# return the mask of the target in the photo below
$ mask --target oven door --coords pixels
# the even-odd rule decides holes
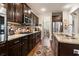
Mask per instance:
[[[6,19],[5,15],[0,15],[0,42],[5,42],[7,38],[6,35]]]

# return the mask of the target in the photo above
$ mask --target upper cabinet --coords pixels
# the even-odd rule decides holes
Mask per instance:
[[[31,19],[34,26],[38,26],[38,22],[39,18],[33,13],[31,13]]]
[[[8,3],[7,6],[7,17],[8,21],[13,22],[14,22],[14,4],[12,4]]]
[[[34,24],[36,26],[38,26],[38,18],[35,14],[34,16],[34,20],[33,18]]]
[[[62,20],[62,12],[53,12],[52,15],[52,21],[55,22],[61,22]]]
[[[6,4],[7,6],[7,20],[10,22],[23,23],[25,23],[30,25],[27,26],[29,26],[33,24],[34,26],[38,26],[38,17],[32,12],[30,7],[25,3],[8,3]],[[30,24],[29,23],[32,23]]]
[[[15,4],[17,3],[8,3],[7,6],[7,17],[8,21],[12,22],[21,23],[22,23],[22,14],[23,16],[22,11],[23,11],[22,4],[20,3]]]
[[[13,10],[15,11],[14,16],[15,22],[20,23],[22,23],[22,15],[23,11],[22,4],[20,3],[16,3],[18,4],[14,4],[15,9]]]
[[[24,16],[28,17],[29,19],[31,15],[31,9],[27,4],[23,4],[24,8]]]

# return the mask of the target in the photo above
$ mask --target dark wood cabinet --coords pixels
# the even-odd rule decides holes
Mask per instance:
[[[36,45],[36,37],[37,33],[35,33],[34,32],[33,36],[32,40],[33,38],[33,44],[32,42],[33,45],[33,49]]]
[[[52,21],[55,22],[61,22],[62,20],[62,12],[53,12],[52,15]]]
[[[7,5],[7,20],[11,22],[12,22],[16,21],[14,19],[14,15],[15,11],[14,10],[15,8],[13,3],[9,3],[5,5]]]
[[[40,40],[41,42],[41,32],[38,32],[36,35],[36,45]]]
[[[14,45],[9,48],[9,52],[10,50],[9,55],[14,56],[21,56],[21,45],[22,44],[18,43]]]
[[[22,23],[23,11],[23,6],[22,8],[23,4],[19,3],[8,3],[7,6],[7,18],[9,22],[11,22]]]
[[[31,9],[27,4],[23,4],[24,8],[24,16],[28,17],[29,19],[31,15]]]
[[[23,23],[24,23],[24,18],[26,17],[31,20],[31,24],[32,22],[34,26],[38,26],[38,18],[31,10],[31,9],[27,4],[23,3],[9,3],[5,4],[7,5],[7,20],[10,22]],[[30,26],[30,25],[29,24],[29,26]]]
[[[34,16],[34,22],[35,26],[38,26],[38,18],[35,14]]]
[[[58,46],[59,46],[58,51],[59,51],[58,54],[60,56],[79,56],[78,52],[76,52],[78,51],[74,52],[75,48],[77,50],[79,50],[79,45],[73,44],[63,43],[59,43]]]
[[[8,48],[7,44],[3,43],[4,44],[0,44],[0,56],[8,56]]]
[[[15,8],[15,12],[14,16],[15,22],[19,23],[23,23],[22,22],[23,11],[23,7],[21,6],[24,6],[20,3],[16,3],[18,4],[14,4]]]
[[[37,33],[32,34],[28,36],[29,38],[28,37],[29,41],[28,39],[29,47],[29,51],[31,51],[37,44],[38,43],[41,41],[41,32],[37,32]]]
[[[39,19],[35,14],[31,13],[31,18],[33,22],[34,27],[35,26],[38,26]]]
[[[39,19],[36,15],[36,24],[34,25],[38,26],[39,22]]]
[[[33,34],[29,35],[28,37],[29,41],[28,39],[29,47],[28,46],[29,50],[30,51],[31,51],[33,47]]]
[[[21,48],[22,44],[21,43],[20,38],[13,40],[8,42],[8,55],[11,56],[21,56]]]
[[[22,50],[22,56],[25,56],[29,53],[28,44],[29,46],[28,42],[29,38],[28,40],[28,36],[25,36],[21,38]]]
[[[8,41],[6,43],[0,44],[0,56],[27,56],[30,51],[38,44],[36,43],[39,43],[41,39],[41,32],[36,32],[38,33],[33,33],[29,35],[24,36],[19,38]]]

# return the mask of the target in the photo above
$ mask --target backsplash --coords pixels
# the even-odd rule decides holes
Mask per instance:
[[[12,35],[15,34],[16,30],[17,30],[22,27],[21,26],[21,25],[17,23],[15,23],[9,22],[8,25],[8,35]]]
[[[8,22],[8,35],[20,34],[25,33],[36,31],[40,31],[39,27],[37,26],[38,27],[32,26],[28,26],[22,25],[18,23]]]

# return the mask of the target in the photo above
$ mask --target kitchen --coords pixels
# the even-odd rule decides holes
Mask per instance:
[[[29,54],[32,52],[33,53],[38,53],[35,56],[38,56],[38,55],[42,56],[78,56],[79,54],[79,46],[78,48],[79,44],[79,36],[78,38],[79,32],[78,22],[79,20],[78,16],[79,10],[78,3],[74,4],[76,3],[69,3],[71,4],[63,3],[54,3],[56,4],[52,3],[3,3],[1,4],[0,5],[0,55],[3,56],[34,56],[34,55]],[[41,50],[36,52],[33,52],[39,49],[37,49],[41,43],[42,47],[41,49],[45,49],[47,51],[43,51],[41,52]],[[50,51],[52,54],[50,55]],[[43,53],[43,55],[41,54],[40,53]]]

